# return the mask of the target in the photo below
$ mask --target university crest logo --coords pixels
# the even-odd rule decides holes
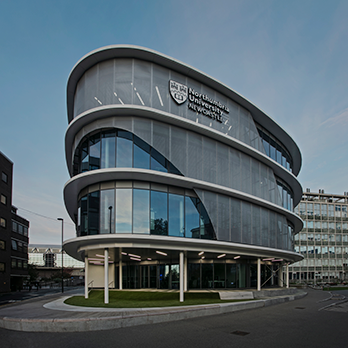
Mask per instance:
[[[177,104],[182,104],[187,100],[188,96],[188,88],[187,86],[172,80],[170,80],[169,83],[169,87],[172,98],[176,101]]]

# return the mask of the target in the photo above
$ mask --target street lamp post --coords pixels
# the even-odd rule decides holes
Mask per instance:
[[[62,275],[61,273],[62,281],[62,294],[64,291],[63,274],[63,233],[64,219],[62,218],[58,218],[56,219],[62,222],[61,229],[61,261]]]

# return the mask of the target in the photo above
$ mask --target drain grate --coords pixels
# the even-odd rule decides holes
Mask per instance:
[[[305,307],[295,307],[295,309],[305,309]]]
[[[245,336],[249,334],[249,332],[239,331],[238,330],[231,333],[237,335],[241,336]]]

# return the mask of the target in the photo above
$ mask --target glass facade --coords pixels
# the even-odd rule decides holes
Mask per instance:
[[[292,159],[289,153],[281,142],[268,132],[264,129],[261,130],[259,125],[258,130],[266,155],[288,170],[292,172]]]
[[[116,188],[112,189],[94,191],[81,196],[79,202],[78,227],[78,236],[113,233],[136,233],[193,238],[216,239],[213,228],[205,209],[200,201],[192,192],[188,195],[171,193],[172,187],[162,186],[158,189],[150,188],[150,184],[135,182],[120,182],[123,187],[117,188],[119,182],[115,182]]]
[[[168,162],[166,158],[140,138],[128,131],[114,129],[112,130],[99,131],[84,138],[75,151],[74,175],[84,172],[98,169],[119,167],[126,168],[137,168],[148,169],[182,175],[173,165]]]
[[[256,264],[247,264],[235,262],[224,262],[213,260],[193,260],[188,263],[187,273],[187,282],[188,290],[207,289],[242,289],[255,287],[257,281]],[[123,265],[122,270],[122,289],[148,288],[169,289],[179,289],[179,280],[180,272],[179,265],[175,263],[171,264],[165,263],[147,265],[131,264]],[[261,264],[261,282],[266,286],[274,286],[277,282],[277,276],[272,277],[272,272],[276,271],[277,265]],[[117,266],[115,270],[116,288],[119,286],[118,281],[118,276],[119,270]]]
[[[249,156],[233,148],[189,131],[155,121],[133,117],[127,117],[127,121],[123,122],[122,126],[129,130],[113,129],[105,129],[81,137],[75,151],[73,171],[74,175],[94,169],[100,169],[99,163],[106,167],[114,164],[118,167],[143,168],[180,175],[229,187],[266,200],[292,211],[293,207],[293,193],[289,186],[279,178],[276,178],[270,168]],[[89,144],[93,146],[94,156],[90,155],[91,150]],[[87,134],[83,128],[80,134]],[[88,139],[93,138],[93,143]],[[99,154],[95,153],[97,148]],[[96,146],[100,141],[101,145]]]
[[[301,232],[295,236],[295,249],[305,257],[303,261],[298,262],[292,265],[290,269],[293,281],[301,281],[316,282],[326,281],[337,282],[346,279],[346,274],[348,270],[348,221],[347,212],[348,202],[339,196],[329,196],[322,197],[313,193],[304,193],[304,196],[300,204],[296,207],[295,211],[304,221],[304,226]],[[342,202],[333,203],[338,200],[342,200]]]

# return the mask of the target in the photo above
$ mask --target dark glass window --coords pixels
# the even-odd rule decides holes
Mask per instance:
[[[124,167],[131,168],[132,166],[132,155],[133,157],[132,150],[132,134],[128,132],[124,131],[118,131],[117,146],[116,166],[119,167]]]
[[[237,276],[238,276],[236,264],[226,264],[226,287],[229,288],[236,288],[237,286],[238,280]]]
[[[198,208],[200,212],[200,238],[205,239],[214,239],[214,231],[207,212],[203,206],[202,202],[200,201],[199,200],[198,207]]]
[[[5,195],[1,194],[1,203],[5,205],[7,204],[7,197]]]
[[[104,190],[100,191],[100,233],[103,234],[110,233],[114,233],[114,203],[115,199],[114,196],[115,192],[114,188],[109,190]]]
[[[103,233],[114,233],[116,223],[116,233],[148,233],[160,235],[169,235],[179,237],[198,238],[215,239],[215,234],[211,223],[207,213],[201,202],[198,198],[159,191],[145,189],[120,188],[97,191],[90,193],[80,199],[78,211],[77,236],[82,236]],[[111,229],[110,226],[110,216],[111,218]],[[116,204],[114,208],[114,204],[116,198]]]
[[[169,194],[169,235],[174,236],[183,237],[185,236],[184,231],[184,196],[175,194]]]
[[[202,288],[213,288],[213,264],[211,263],[209,264],[202,264]]]
[[[200,238],[200,227],[199,229],[200,216],[198,211],[197,208],[198,203],[198,199],[193,197],[185,197],[185,219],[186,217],[185,224],[185,237],[194,238]]]
[[[0,272],[5,272],[5,263],[1,262],[0,263]]]
[[[156,171],[167,172],[168,172],[167,167],[166,159],[156,150],[152,148],[151,151],[151,169]]]
[[[81,214],[80,229],[80,235],[82,235],[83,236],[88,234],[88,219],[87,200],[87,196],[83,197],[82,197],[80,201]]]
[[[6,219],[1,217],[0,220],[0,226],[4,228],[6,228],[7,225],[6,220]]]
[[[151,234],[162,235],[168,235],[168,230],[167,209],[167,193],[163,192],[155,191],[151,191]]]
[[[12,250],[13,250],[17,251],[18,249],[17,242],[16,241],[12,239],[11,242],[11,246]]]
[[[0,250],[5,250],[6,248],[6,242],[2,240],[0,240]]]
[[[276,161],[276,145],[274,141],[271,141],[270,144],[270,157],[274,160]]]
[[[269,142],[268,142],[264,139],[262,139],[263,145],[267,156],[270,156],[270,147]]]
[[[84,141],[81,147],[81,172],[84,172],[89,170],[89,159],[88,144],[87,140],[85,141]]]
[[[224,288],[226,287],[225,270],[225,264],[223,263],[214,263],[214,288]]]
[[[6,173],[2,172],[2,181],[6,183],[8,182],[8,175]]]
[[[100,191],[95,191],[97,192],[93,192],[88,195],[88,234],[92,235],[100,233],[99,232],[99,216],[100,196]]]
[[[115,131],[107,131],[102,133],[102,142],[101,163],[101,168],[113,168],[115,167],[116,145],[116,137]]]
[[[189,263],[188,268],[188,285],[189,289],[200,289],[201,287],[200,265],[201,266],[199,263],[192,264],[194,263]]]
[[[150,146],[146,143],[140,139],[138,137],[134,136],[134,168],[150,169]]]
[[[89,138],[89,170],[93,170],[101,168],[100,167],[100,133],[97,133]]]
[[[135,168],[150,169],[163,172],[169,172],[178,175],[182,175],[176,167],[169,162],[166,158],[144,141],[138,137],[127,131],[119,130],[106,130],[85,138],[75,152],[74,159],[73,170],[74,176],[80,172],[102,168],[113,168],[118,167],[129,168],[133,167]]]
[[[17,260],[15,259],[11,259],[11,267],[12,269],[16,269],[17,267]]]
[[[116,189],[116,233],[132,233],[132,189]]]
[[[135,189],[133,191],[133,233],[140,233],[149,234],[149,190]]]

